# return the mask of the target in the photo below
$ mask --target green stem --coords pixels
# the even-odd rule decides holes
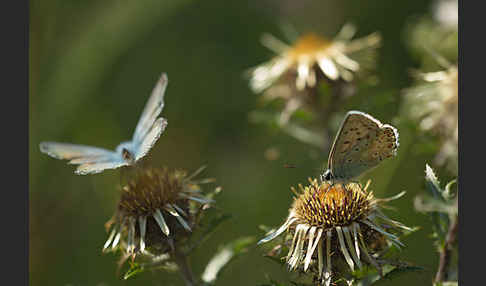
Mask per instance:
[[[186,254],[175,248],[174,253],[174,259],[179,268],[182,277],[184,281],[186,286],[196,286],[197,284],[188,261],[187,256]]]

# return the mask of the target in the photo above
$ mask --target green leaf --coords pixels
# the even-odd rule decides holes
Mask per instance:
[[[421,212],[436,212],[445,213],[451,215],[456,213],[457,211],[454,205],[449,204],[441,200],[427,196],[423,195],[420,195],[416,196],[414,201],[414,205],[417,210]]]
[[[123,279],[126,280],[138,274],[143,272],[144,270],[144,269],[140,264],[136,263],[132,263],[131,262],[130,267],[125,274],[124,273]]]
[[[426,185],[427,189],[434,199],[445,202],[443,194],[444,191],[440,188],[440,184],[432,168],[426,163],[426,171],[425,169],[426,177]],[[446,234],[449,221],[449,217],[446,213],[439,211],[430,211],[435,230],[440,238],[444,238]],[[440,208],[444,207],[434,202],[430,207],[433,208],[437,208],[442,209]],[[421,198],[417,199],[421,201]]]
[[[442,198],[442,190],[441,190],[439,181],[432,168],[427,164],[426,165],[426,170],[425,168],[426,177],[425,175],[427,189],[434,197],[438,198],[438,197]]]
[[[126,280],[145,271],[150,270],[156,270],[154,269],[162,270],[170,272],[174,272],[178,270],[178,266],[174,262],[170,261],[170,255],[166,253],[158,256],[141,256],[137,257],[138,262],[130,262],[130,267],[124,275],[122,279]]]
[[[232,261],[237,257],[243,253],[247,252],[249,246],[254,245],[256,240],[255,237],[250,236],[248,237],[243,237],[235,240],[227,244],[218,251],[209,262],[206,267],[201,277],[204,283],[213,284],[216,280],[221,271]]]
[[[445,186],[445,189],[443,193],[443,197],[447,200],[449,200],[453,199],[456,195],[456,193],[451,189],[452,185],[456,183],[458,181],[455,179],[451,181]]]

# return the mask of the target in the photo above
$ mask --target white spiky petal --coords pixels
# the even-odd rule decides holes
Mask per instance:
[[[110,245],[112,243],[113,239],[115,236],[116,232],[116,228],[113,228],[113,229],[110,234],[108,238],[103,247],[103,250],[107,249]]]
[[[139,219],[140,237],[140,251],[143,253],[145,250],[145,242],[146,226],[147,218],[144,216],[140,216]]]
[[[338,237],[340,249],[343,254],[345,259],[349,266],[352,272],[353,270],[354,272],[354,263],[349,254],[348,249],[345,244],[342,230],[340,226],[336,226],[336,230]]]
[[[188,224],[181,216],[171,204],[167,204],[166,206],[166,210],[179,221],[179,222],[186,230],[191,231],[191,229]]]
[[[328,230],[326,234],[326,267],[324,271],[324,281],[326,286],[329,286],[331,281],[331,266],[332,268],[331,259],[331,244],[332,234],[331,230]]]
[[[154,218],[158,224],[164,234],[167,236],[169,235],[170,231],[160,210],[158,208],[153,215]]]

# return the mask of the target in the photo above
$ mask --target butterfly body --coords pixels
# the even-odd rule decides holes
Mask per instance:
[[[395,155],[399,144],[398,139],[399,135],[397,129],[390,125],[382,123],[370,115],[359,111],[349,111],[346,115],[337,134],[331,149],[328,161],[328,170],[321,175],[321,180],[336,182],[346,182],[355,179],[367,171],[375,167],[384,160]]]
[[[166,119],[161,117],[157,118],[161,112],[164,106],[164,94],[168,82],[167,75],[163,73],[152,92],[150,97],[143,111],[138,123],[131,141],[127,141],[120,143],[114,151],[96,147],[68,143],[50,142],[40,142],[40,151],[54,158],[71,160],[67,163],[79,165],[74,173],[82,175],[99,173],[106,169],[113,169],[121,167],[134,165],[137,161],[144,157],[156,142],[165,129],[168,123]]]
[[[133,165],[135,162],[135,157],[133,153],[126,148],[122,148],[121,151],[122,157],[127,164],[129,165]]]

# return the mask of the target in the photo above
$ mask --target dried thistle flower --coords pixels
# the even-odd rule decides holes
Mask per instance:
[[[452,170],[457,170],[458,134],[458,71],[457,66],[450,66],[448,69],[436,72],[422,73],[418,73],[418,83],[413,87],[405,90],[405,96],[408,101],[407,109],[411,117],[420,121],[419,127],[423,130],[438,134],[442,139],[442,146],[436,158],[436,163],[440,165],[447,163]]]
[[[335,81],[341,78],[346,81],[351,81],[354,73],[361,69],[361,63],[351,58],[350,55],[358,52],[374,50],[380,43],[380,34],[374,33],[360,39],[350,40],[354,35],[356,30],[354,26],[347,24],[341,30],[331,41],[312,33],[302,35],[293,45],[288,45],[284,43],[272,36],[267,34],[262,38],[262,43],[268,48],[278,54],[275,58],[252,69],[251,74],[250,86],[258,94],[269,87],[279,79],[286,74],[291,74],[290,78],[294,78],[296,90],[302,90],[307,87],[315,87],[319,75],[322,75],[330,80]],[[372,59],[367,56],[367,60]]]
[[[274,239],[285,231],[290,235],[285,236],[284,243],[291,243],[286,259],[290,270],[295,270],[302,266],[305,273],[309,270],[315,274],[315,279],[328,286],[333,279],[333,273],[343,272],[347,271],[346,264],[352,272],[356,267],[361,268],[364,263],[371,264],[381,272],[381,267],[375,257],[392,243],[398,247],[403,246],[396,236],[388,231],[401,229],[411,231],[411,229],[396,221],[390,219],[381,212],[379,204],[401,197],[404,192],[392,198],[386,199],[376,199],[372,192],[367,191],[370,182],[363,188],[359,183],[333,184],[326,181],[319,182],[315,179],[309,179],[310,185],[304,187],[299,185],[300,194],[292,187],[296,196],[285,222],[280,228],[259,241],[259,245]]]
[[[167,168],[153,168],[149,167],[137,170],[134,176],[122,188],[122,192],[116,213],[107,224],[107,230],[112,229],[102,251],[121,249],[125,255],[134,257],[138,254],[159,255],[169,252],[174,249],[174,244],[183,241],[189,237],[197,222],[197,209],[212,201],[201,195],[199,184],[207,182],[207,180],[193,181],[194,177],[204,169],[201,168],[189,176],[183,170],[171,170]]]

